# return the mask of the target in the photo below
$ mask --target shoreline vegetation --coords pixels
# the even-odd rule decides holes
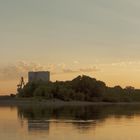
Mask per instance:
[[[0,96],[0,106],[44,106],[53,107],[70,106],[95,106],[93,105],[101,106],[99,105],[103,106],[114,105],[112,106],[120,105],[118,106],[131,105],[140,105],[140,102],[98,102],[82,101],[64,101],[56,99],[51,100],[41,99],[30,98],[26,99],[20,98],[15,98],[8,96],[4,99],[3,100],[3,96]]]
[[[40,81],[27,83],[23,88],[18,88],[17,90],[18,92],[16,96],[12,95],[10,96],[18,100],[22,100],[30,102],[34,101],[43,102],[44,104],[48,102],[55,104],[55,102],[62,104],[62,103],[66,104],[77,103],[81,102],[82,104],[86,103],[87,104],[95,104],[106,103],[104,104],[111,103],[140,103],[140,89],[136,89],[133,87],[129,86],[125,88],[120,87],[122,86],[109,87],[103,82],[90,77],[85,75],[81,76],[79,76],[70,81],[66,81],[46,82]]]

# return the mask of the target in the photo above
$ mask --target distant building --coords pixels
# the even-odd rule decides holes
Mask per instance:
[[[28,75],[28,82],[32,82],[41,81],[47,82],[50,81],[50,72],[48,71],[39,71],[35,72],[29,72]]]

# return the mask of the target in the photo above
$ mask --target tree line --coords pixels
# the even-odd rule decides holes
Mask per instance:
[[[22,89],[18,89],[17,97],[28,98],[34,97],[35,98],[41,98],[50,100],[51,99],[59,99],[65,101],[70,101],[74,100],[79,101],[83,101],[102,102],[100,101],[107,102],[123,102],[140,101],[140,90],[138,90],[133,87],[129,86],[125,88],[120,87],[122,86],[109,87],[102,81],[97,80],[94,78],[88,77],[90,76],[82,75],[84,76],[79,76],[70,81],[66,81],[46,82],[40,81],[34,82],[30,82],[25,85]]]

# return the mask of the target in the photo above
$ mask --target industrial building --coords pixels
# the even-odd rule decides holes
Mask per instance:
[[[50,72],[48,71],[39,71],[35,72],[29,72],[28,75],[28,82],[35,82],[39,81],[48,82],[50,81]]]

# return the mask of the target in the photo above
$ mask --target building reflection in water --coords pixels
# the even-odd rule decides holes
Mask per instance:
[[[36,131],[48,131],[49,129],[49,122],[41,120],[28,120],[28,130],[31,131],[35,132]]]
[[[138,105],[104,105],[84,106],[68,106],[54,107],[40,106],[34,105],[36,106],[18,106],[18,116],[20,119],[21,120],[27,120],[28,126],[28,131],[31,132],[35,132],[39,131],[39,132],[43,131],[48,132],[50,128],[50,123],[67,123],[73,124],[73,125],[76,129],[80,129],[86,130],[91,129],[95,129],[97,125],[102,125],[103,122],[108,118],[115,117],[113,118],[119,119],[123,117],[126,117],[131,119],[134,115],[140,115],[140,106]]]

